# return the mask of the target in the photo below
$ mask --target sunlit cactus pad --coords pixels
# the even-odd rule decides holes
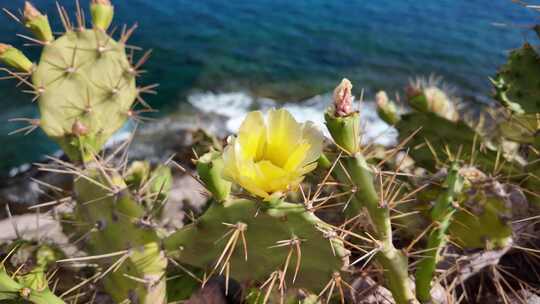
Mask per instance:
[[[493,82],[496,89],[495,98],[512,111],[519,114],[540,112],[540,79],[538,72],[540,69],[540,58],[537,53],[531,45],[526,42],[522,47],[511,52],[509,56],[508,61],[500,70]]]
[[[244,225],[246,252],[240,235],[236,241],[230,259],[230,276],[238,281],[265,280],[275,271],[283,270],[288,254],[292,249],[292,255],[287,270],[287,286],[298,286],[320,291],[337,271],[338,274],[347,261],[347,251],[343,248],[343,244],[335,238],[326,238],[332,234],[328,225],[309,212],[301,205],[281,202],[274,206],[270,206],[248,200],[234,200],[222,204],[214,203],[196,222],[176,233],[165,242],[166,250],[179,249],[179,260],[184,263],[211,270],[222,253],[236,228],[230,225]],[[295,284],[291,284],[297,265],[297,250],[295,245],[289,245],[288,241],[299,240],[301,260]],[[247,251],[247,261],[245,256]]]
[[[94,152],[98,151],[108,138],[124,124],[128,117],[128,113],[137,95],[134,73],[130,73],[131,66],[126,56],[123,44],[115,41],[102,31],[88,29],[80,31],[71,31],[44,47],[40,62],[33,74],[32,81],[38,91],[39,97],[38,102],[41,114],[41,126],[46,133],[57,141],[71,158],[80,159],[79,153],[81,148]]]

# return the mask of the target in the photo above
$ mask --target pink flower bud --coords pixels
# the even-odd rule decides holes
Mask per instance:
[[[334,91],[333,97],[335,109],[335,115],[339,117],[347,116],[353,113],[352,107],[353,97],[351,92],[352,88],[352,84],[348,79],[344,78]]]

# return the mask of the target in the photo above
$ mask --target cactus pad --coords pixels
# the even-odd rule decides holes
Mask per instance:
[[[71,232],[76,231],[75,237],[83,239],[83,249],[92,255],[99,255],[125,251],[124,255],[102,261],[102,267],[107,268],[121,257],[127,259],[121,264],[116,272],[112,272],[105,277],[104,286],[116,302],[121,302],[127,299],[137,298],[143,303],[165,303],[166,296],[165,289],[164,273],[167,261],[159,246],[159,238],[157,230],[151,223],[143,206],[135,201],[121,177],[113,174],[106,176],[99,169],[91,168],[82,173],[86,176],[76,179],[74,187],[78,204],[73,215],[73,221],[84,223],[90,223],[94,227],[76,225],[69,227]],[[126,278],[125,275],[141,279],[149,283]]]
[[[33,74],[32,81],[39,97],[39,105],[41,116],[41,126],[47,135],[56,140],[72,160],[85,160],[93,153],[97,153],[114,132],[118,130],[127,120],[129,111],[137,95],[134,75],[130,72],[131,66],[126,56],[124,45],[115,41],[102,31],[96,30],[83,30],[79,32],[71,31],[44,47],[39,64]]]
[[[333,233],[327,225],[310,212],[306,211],[303,205],[280,202],[276,204],[260,203],[248,200],[235,200],[222,203],[213,203],[207,211],[194,223],[173,234],[163,242],[167,251],[179,250],[179,260],[184,263],[212,270],[216,261],[223,251],[228,239],[225,234],[229,228],[224,224],[242,224],[245,228],[244,232],[247,246],[247,260],[245,260],[243,245],[241,241],[237,241],[230,259],[230,267],[231,277],[239,281],[264,280],[272,273],[283,268],[290,249],[290,245],[278,246],[282,241],[291,240],[300,240],[301,255],[300,266],[294,286],[320,291],[331,278],[334,273],[340,271],[348,254],[341,242],[333,238],[326,238]],[[292,278],[297,261],[294,253],[287,271],[287,277]]]
[[[540,70],[540,59],[537,53],[530,44],[525,43],[522,47],[511,52],[509,56],[508,61],[499,71],[496,77],[492,81],[496,91],[494,96],[501,104],[517,114],[534,113],[540,112],[540,79],[538,71]]]
[[[488,249],[501,248],[510,244],[512,240],[512,228],[511,224],[512,214],[512,207],[509,203],[506,198],[498,196],[486,187],[477,185],[464,196],[462,206],[466,209],[456,212],[454,215],[452,223],[449,228],[449,233],[454,242],[465,248],[486,248]]]

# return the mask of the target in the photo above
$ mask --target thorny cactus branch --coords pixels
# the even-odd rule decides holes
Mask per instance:
[[[389,208],[384,202],[380,202],[380,198],[375,187],[372,172],[363,155],[359,150],[359,114],[351,111],[348,106],[349,112],[337,111],[342,108],[343,99],[334,98],[334,107],[326,112],[325,117],[328,128],[336,144],[348,154],[341,161],[343,165],[343,170],[339,169],[335,171],[334,175],[341,183],[348,184],[352,182],[356,188],[355,198],[351,200],[349,208],[357,212],[364,206],[367,210],[373,225],[378,243],[377,259],[384,269],[389,288],[392,292],[396,303],[403,304],[415,303],[416,299],[408,277],[408,266],[407,257],[393,246],[392,231]],[[343,83],[336,90],[343,86]]]
[[[417,303],[414,294],[408,275],[408,264],[407,257],[399,250],[394,247],[392,237],[392,231],[389,206],[385,206],[385,202],[380,202],[380,198],[375,187],[373,177],[372,170],[367,163],[362,154],[359,152],[352,157],[343,159],[343,164],[352,180],[357,187],[356,200],[351,201],[351,205],[361,203],[366,208],[374,228],[379,247],[376,259],[384,268],[384,274],[388,282],[388,286],[392,293],[396,303],[401,304]],[[345,184],[348,180],[340,180]]]
[[[445,246],[447,239],[447,232],[451,222],[453,214],[458,210],[454,204],[456,197],[462,191],[464,179],[460,174],[458,164],[452,164],[446,180],[447,190],[440,194],[431,212],[431,217],[436,226],[429,232],[425,255],[417,265],[416,278],[416,292],[418,299],[422,302],[427,302],[431,300],[431,286],[437,263],[440,257],[441,251]]]

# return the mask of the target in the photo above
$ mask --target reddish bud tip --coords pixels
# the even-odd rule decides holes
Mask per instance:
[[[104,5],[111,6],[111,2],[108,0],[92,0],[92,4]]]
[[[352,88],[352,84],[348,79],[344,78],[334,91],[333,97],[335,109],[336,116],[346,116],[352,113],[352,109],[353,97],[351,92]]]
[[[28,21],[30,21],[43,16],[30,2],[26,1],[24,7],[24,19]]]
[[[6,44],[0,43],[0,55],[1,55],[7,51],[8,49],[12,48],[12,46],[8,44]]]

